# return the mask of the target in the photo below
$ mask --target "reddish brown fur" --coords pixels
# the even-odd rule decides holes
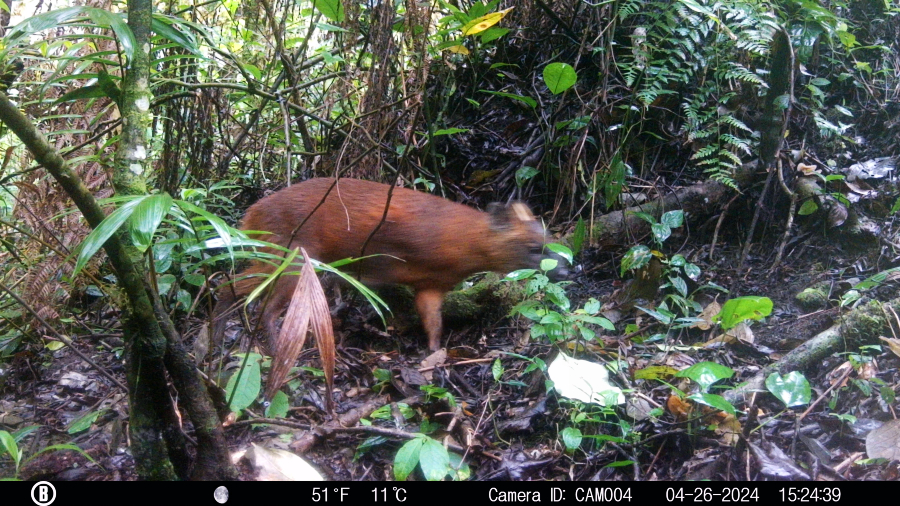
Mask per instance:
[[[519,268],[537,267],[545,238],[543,228],[522,203],[506,207],[493,205],[489,214],[425,193],[403,188],[394,188],[387,218],[366,246],[364,255],[383,255],[344,266],[345,271],[355,274],[361,273],[361,280],[368,284],[401,284],[411,286],[416,291],[416,307],[428,335],[431,350],[439,350],[442,330],[441,307],[444,294],[467,277],[477,272],[490,271],[506,273]],[[333,187],[323,203],[291,239],[291,234],[322,200],[334,183],[334,179],[320,178],[294,185],[266,197],[250,207],[242,223],[242,229],[273,232],[258,238],[292,248],[303,246],[312,258],[328,263],[359,255],[364,241],[381,221],[389,189],[388,185],[353,179],[342,179]],[[277,320],[287,307],[296,282],[296,276],[283,276],[276,284],[263,318],[270,340],[277,334]],[[236,299],[248,295],[264,278],[257,276],[234,282],[234,295],[229,287],[220,288],[213,335],[218,343],[225,328],[223,315]],[[274,269],[271,265],[256,261],[241,276],[254,273],[271,273]]]

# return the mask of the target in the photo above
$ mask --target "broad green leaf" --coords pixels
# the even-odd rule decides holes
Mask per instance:
[[[425,438],[419,454],[419,463],[425,477],[428,481],[440,481],[448,474],[450,459],[446,448],[438,441],[430,437]]]
[[[654,237],[655,243],[661,244],[669,238],[671,234],[671,228],[667,225],[663,223],[655,223],[651,225],[651,231]]]
[[[434,132],[433,136],[450,135],[458,133],[464,133],[469,131],[469,129],[457,128],[450,128],[446,129],[441,129]]]
[[[376,368],[373,372],[373,376],[377,381],[382,382],[388,382],[392,379],[392,375],[391,371],[386,369]]]
[[[791,99],[789,94],[785,94],[775,97],[774,104],[778,110],[786,110],[790,105],[790,101]]]
[[[861,293],[856,290],[849,290],[842,295],[840,299],[840,303],[841,307],[846,307],[855,302],[861,298]]]
[[[593,330],[582,325],[576,325],[577,330],[579,331],[582,337],[586,341],[592,341],[596,338],[596,334]]]
[[[573,67],[567,63],[555,62],[546,66],[543,71],[543,77],[545,84],[555,96],[567,90],[573,86],[577,80],[577,76]]]
[[[520,188],[529,180],[535,176],[539,174],[538,169],[530,166],[523,166],[516,171],[515,176],[517,186]]]
[[[73,421],[69,425],[67,432],[70,434],[74,434],[89,429],[92,424],[106,411],[104,410],[98,410],[96,411],[92,411]]]
[[[634,306],[637,308],[645,312],[665,325],[669,325],[673,322],[675,318],[675,314],[667,310],[660,308],[658,310],[654,310],[646,308],[639,306]]]
[[[509,312],[509,316],[513,316],[519,314],[534,321],[540,321],[543,312],[540,308],[542,307],[540,302],[533,300],[526,300],[514,306]]]
[[[64,94],[64,95],[57,99],[55,103],[58,104],[69,101],[81,100],[95,98],[104,98],[108,97],[102,86],[96,84],[74,89]]]
[[[511,272],[506,275],[506,279],[516,281],[529,278],[534,275],[538,271],[535,269],[520,269],[515,271]]]
[[[728,300],[723,306],[720,313],[714,318],[720,322],[723,329],[728,330],[734,327],[741,322],[750,319],[759,320],[770,315],[772,311],[773,305],[772,301],[768,297],[750,296],[746,296]]]
[[[685,377],[691,379],[700,385],[703,392],[707,392],[710,386],[720,380],[732,377],[734,374],[734,370],[728,367],[712,362],[705,361],[695,364],[677,373],[675,377]]]
[[[191,285],[195,286],[200,287],[204,285],[206,281],[206,277],[201,274],[185,274],[183,278],[185,282]]]
[[[555,243],[547,243],[546,248],[564,258],[569,264],[573,264],[573,252],[567,247],[561,244]]]
[[[582,432],[578,428],[570,427],[566,427],[561,433],[562,438],[565,446],[568,451],[573,451],[579,448],[582,442],[583,438]]]
[[[233,411],[240,411],[250,406],[259,396],[261,383],[260,362],[262,357],[258,354],[254,353],[250,353],[246,360],[241,361],[243,368],[235,371],[229,379],[226,388],[226,399],[230,399],[229,409]]]
[[[425,443],[425,436],[421,435],[403,444],[394,457],[394,476],[397,481],[405,481],[410,474],[414,471],[416,466],[419,462],[420,451]]]
[[[533,108],[537,107],[537,102],[532,98],[510,93],[492,91],[488,90],[478,90],[481,92],[499,96],[504,97],[523,102]]]
[[[501,379],[504,372],[504,368],[499,358],[496,358],[492,365],[492,375],[495,381],[499,381]]]
[[[179,30],[177,26],[185,26],[180,19],[158,13],[154,13],[151,23],[151,29],[158,35],[167,39],[195,55],[205,59],[194,36],[190,32]]]
[[[687,263],[684,267],[684,271],[687,276],[691,279],[695,281],[699,278],[701,272],[700,268],[696,265],[691,263]]]
[[[104,9],[89,7],[83,7],[83,13],[89,17],[96,24],[102,26],[109,26],[114,32],[125,54],[129,65],[133,62],[133,58],[136,41],[133,33],[128,25],[124,20],[122,15],[110,12]]]
[[[672,228],[680,228],[683,224],[683,210],[675,210],[673,211],[669,211],[663,214],[660,220],[660,222]]]
[[[570,307],[570,302],[563,288],[554,283],[551,283],[546,286],[546,295],[549,300],[567,312]]]
[[[315,24],[316,27],[324,31],[329,32],[334,32],[349,33],[349,30],[340,27],[332,24],[319,22]],[[340,62],[344,61],[342,58],[333,54],[329,51],[324,51],[321,53],[326,63],[330,65],[336,62]]]
[[[680,4],[681,3],[690,9],[698,13],[705,15],[712,20],[714,20],[718,23],[720,22],[714,12],[705,6],[701,5],[694,0],[680,0]]]
[[[258,67],[252,64],[246,62],[242,62],[242,67],[243,65],[244,70],[254,77],[257,81],[262,79],[262,70]]]
[[[145,199],[150,196],[142,196],[129,201],[105,218],[83,241],[77,258],[75,267],[72,276],[74,278],[103,245],[130,217],[135,208]]]
[[[688,289],[686,282],[682,278],[678,277],[669,277],[670,283],[682,297],[686,297]]]
[[[615,325],[608,319],[604,317],[592,317],[586,316],[582,318],[584,321],[598,325],[607,330],[615,331]]]
[[[59,9],[27,18],[17,24],[7,32],[4,43],[7,49],[17,44],[22,40],[37,32],[56,27],[80,15],[82,11],[83,7],[78,6]]]
[[[473,19],[464,25],[461,29],[464,36],[474,35],[484,31],[493,26],[505,17],[514,7],[510,7],[510,8]]]
[[[29,425],[31,426],[24,427],[14,432],[12,435],[15,441],[18,442],[25,438],[25,437],[41,427],[41,425]]]
[[[175,299],[177,303],[176,307],[180,305],[182,310],[187,311],[190,307],[192,303],[193,299],[191,295],[188,291],[182,289],[178,289],[176,293]]]
[[[12,459],[18,469],[21,458],[18,447],[14,439],[10,433],[4,430],[0,430],[0,443]]]
[[[448,473],[454,481],[466,481],[470,479],[472,474],[469,466],[463,459],[461,455],[449,451],[449,469]]]
[[[487,30],[481,33],[480,38],[482,44],[486,44],[502,37],[509,33],[510,29],[501,27],[494,26]]]
[[[797,371],[793,371],[784,376],[780,375],[776,372],[768,376],[766,380],[766,388],[789,408],[796,406],[804,405],[809,403],[811,399],[811,387],[804,375]]]
[[[892,387],[888,385],[884,385],[879,389],[879,393],[883,401],[888,405],[893,405],[897,398],[897,394],[893,391]]]
[[[818,210],[818,205],[814,200],[810,199],[803,202],[803,203],[798,211],[798,215],[805,216],[810,215],[814,213]]]
[[[695,393],[687,398],[691,400],[706,405],[733,415],[736,413],[734,406],[723,397],[719,395],[706,393]]]
[[[266,409],[265,413],[267,418],[283,418],[287,416],[290,406],[288,396],[283,392],[279,390],[274,396],[270,404]]]
[[[324,15],[331,21],[340,23],[344,21],[345,17],[344,9],[340,0],[313,0],[313,3],[316,9]]]
[[[651,251],[646,245],[638,245],[631,248],[623,257],[621,263],[620,275],[624,275],[628,270],[636,270],[648,264],[653,255]]]
[[[656,219],[648,213],[637,211],[627,213],[632,215],[641,219],[649,224],[653,225],[658,223]]]
[[[153,237],[159,225],[171,207],[173,199],[166,193],[162,193],[149,196],[141,201],[135,208],[129,221],[131,237],[135,246],[141,253],[145,252],[152,244]]]
[[[563,319],[562,315],[555,311],[549,311],[541,318],[540,323],[544,325],[556,323],[562,323]]]
[[[157,281],[157,285],[160,295],[164,296],[170,292],[172,285],[176,283],[176,279],[174,275],[169,273],[167,273],[160,276]]]

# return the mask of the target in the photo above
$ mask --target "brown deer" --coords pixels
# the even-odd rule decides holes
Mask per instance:
[[[402,284],[414,288],[416,307],[428,336],[429,349],[440,349],[442,330],[441,307],[445,293],[474,273],[488,271],[507,273],[520,268],[538,267],[546,240],[545,231],[525,204],[517,202],[508,205],[492,204],[484,212],[432,195],[410,189],[394,187],[386,217],[382,223],[390,186],[362,180],[319,178],[297,184],[265,197],[249,208],[242,223],[242,230],[271,232],[256,237],[289,248],[304,247],[312,258],[327,263],[353,257],[376,255],[348,265],[345,269],[367,284]],[[263,276],[243,277],[252,274],[268,274],[276,269],[268,263],[254,261],[233,285],[220,288],[214,314],[213,340],[220,343],[225,329],[225,314],[238,298],[248,295],[264,280]],[[297,276],[282,276],[274,285],[262,319],[271,342],[277,334],[277,320],[289,303],[297,280]]]

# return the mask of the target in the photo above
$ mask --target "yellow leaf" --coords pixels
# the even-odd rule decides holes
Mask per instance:
[[[461,54],[466,55],[470,54],[470,51],[464,46],[460,45],[456,45],[454,46],[450,46],[445,49],[453,53]]]
[[[736,445],[742,432],[742,428],[740,423],[733,415],[726,415],[723,421],[719,422],[716,427],[715,432],[722,444],[730,446]]]
[[[51,341],[44,346],[51,351],[56,351],[60,349],[64,346],[64,343],[60,341]]]
[[[462,27],[462,32],[464,36],[477,34],[486,30],[499,22],[513,7],[483,16],[470,21]]]
[[[899,357],[900,357],[900,339],[892,338],[888,338],[881,336],[878,338],[886,342],[891,351]]]
[[[673,376],[678,373],[678,369],[666,366],[650,366],[645,368],[635,371],[634,375],[635,379],[658,379]]]
[[[713,317],[721,311],[721,307],[715,300],[704,309],[698,317],[703,321],[696,323],[691,326],[693,328],[695,327],[705,331],[709,329],[713,324]]]

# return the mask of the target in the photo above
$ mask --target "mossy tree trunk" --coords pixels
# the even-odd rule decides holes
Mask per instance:
[[[193,473],[194,479],[221,479],[234,478],[235,474],[228,457],[227,446],[214,408],[200,378],[180,343],[180,338],[151,287],[145,272],[141,272],[138,282],[143,284],[139,307],[132,307],[135,312],[142,312],[139,318],[127,318],[125,323],[127,372],[130,391],[132,449],[140,477],[151,479],[188,478],[190,462],[178,416],[167,390],[165,372],[167,368],[194,425],[198,443],[197,460]],[[150,108],[152,95],[149,89],[152,6],[151,0],[128,0],[128,23],[135,37],[133,60],[128,63],[119,105],[123,123],[121,142],[117,151],[113,184],[118,195],[141,195],[147,192],[146,176],[150,169],[148,155],[151,151],[146,135],[151,129],[153,118]],[[126,253],[133,265],[143,266],[141,255],[135,248],[126,246]]]
[[[226,442],[212,402],[196,369],[180,343],[180,337],[151,287],[140,253],[130,245],[123,232],[105,242],[104,248],[127,299],[122,315],[126,346],[126,368],[129,391],[131,444],[139,477],[150,480],[197,479],[235,479],[236,474],[228,455]],[[129,23],[136,40],[133,60],[128,63],[119,105],[123,123],[122,139],[116,157],[116,168],[113,180],[116,191],[121,195],[145,194],[149,147],[146,133],[151,123],[149,77],[150,28],[152,16],[152,3],[148,0],[131,0],[128,5]],[[0,91],[0,120],[18,136],[40,164],[52,175],[71,198],[93,228],[105,219],[105,214],[85,185],[60,154],[4,94]],[[194,427],[198,445],[192,472],[180,419],[169,393],[166,375],[167,370]]]

